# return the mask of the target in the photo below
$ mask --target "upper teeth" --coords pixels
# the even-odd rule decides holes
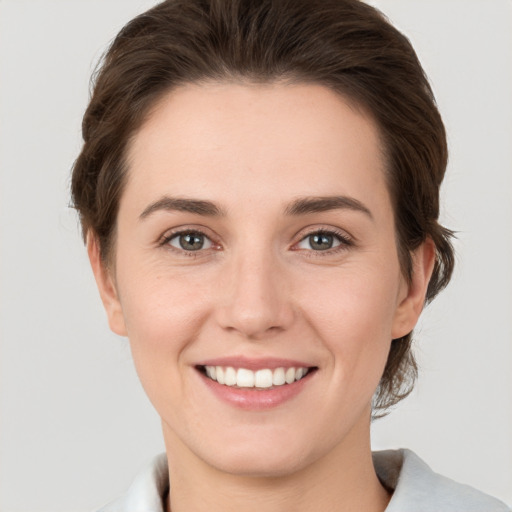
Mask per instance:
[[[255,371],[243,368],[236,369],[232,367],[212,366],[205,366],[206,375],[211,379],[216,381],[221,384],[229,386],[235,386],[249,388],[253,387],[258,388],[269,388],[273,386],[280,386],[286,384],[290,384],[303,378],[308,373],[308,368],[304,367],[290,367],[288,368],[280,367],[273,370],[269,369],[262,369]]]

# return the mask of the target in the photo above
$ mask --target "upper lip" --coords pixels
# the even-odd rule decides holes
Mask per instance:
[[[249,369],[255,371],[261,369],[274,369],[282,367],[285,368],[293,367],[298,368],[310,368],[315,366],[303,361],[284,358],[271,358],[267,357],[263,358],[250,358],[242,356],[234,357],[222,357],[210,359],[197,363],[196,366],[215,366],[239,368]]]

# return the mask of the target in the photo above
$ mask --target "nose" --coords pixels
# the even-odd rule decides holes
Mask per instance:
[[[294,311],[285,272],[270,252],[259,251],[259,253],[241,254],[230,263],[223,276],[223,282],[219,285],[223,288],[222,299],[217,306],[217,315],[218,321],[222,328],[229,331],[236,332],[248,339],[257,340],[263,339],[288,329],[294,318]]]

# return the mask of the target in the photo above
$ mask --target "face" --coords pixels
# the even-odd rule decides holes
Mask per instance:
[[[112,330],[129,337],[135,364],[143,386],[162,419],[167,449],[177,457],[232,473],[252,475],[284,475],[333,456],[368,446],[371,399],[383,372],[391,340],[410,332],[419,314],[431,264],[421,254],[415,257],[417,271],[410,285],[402,278],[397,253],[392,206],[385,182],[384,165],[377,129],[372,120],[332,91],[317,85],[248,85],[215,83],[184,86],[169,93],[158,105],[133,140],[129,150],[127,184],[119,206],[114,271],[107,272],[98,261],[94,240],[88,248]]]

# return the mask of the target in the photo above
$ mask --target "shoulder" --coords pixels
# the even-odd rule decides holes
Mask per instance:
[[[137,476],[126,493],[117,499],[96,511],[97,512],[164,512],[163,501],[168,491],[168,484],[169,486],[167,460],[165,454],[160,454],[151,461]]]
[[[502,502],[479,491],[467,485],[463,485],[432,471],[429,466],[410,450],[389,451],[375,452],[373,456],[376,471],[383,484],[395,491],[387,508],[386,512],[435,512],[510,512],[511,509]]]

